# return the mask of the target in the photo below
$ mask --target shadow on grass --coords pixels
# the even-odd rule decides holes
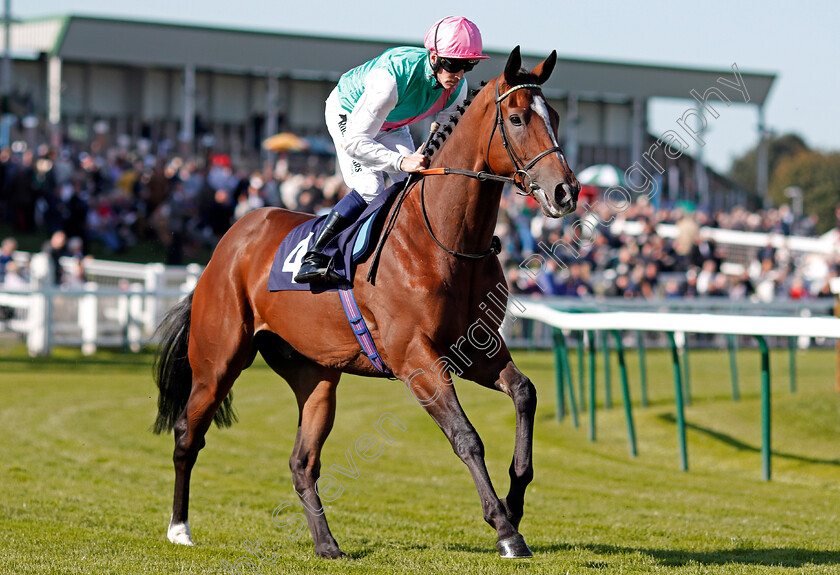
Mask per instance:
[[[808,565],[840,565],[840,551],[818,551],[796,548],[740,549],[727,549],[708,551],[695,551],[656,549],[644,549],[598,544],[562,544],[532,545],[532,550],[535,554],[553,552],[565,552],[584,549],[599,555],[644,554],[654,559],[664,566],[671,567],[681,567],[689,564],[712,565],[725,565],[732,564],[799,568]]]
[[[344,551],[348,559],[359,560],[364,558],[372,554],[377,550],[374,546],[358,549],[351,551]]]
[[[741,451],[760,453],[760,448],[743,442],[730,435],[707,428],[694,424],[686,422],[686,429],[698,432]],[[772,450],[772,456],[806,463],[823,465],[840,466],[840,459],[823,459],[807,457]],[[658,416],[662,420],[672,424],[676,424],[676,419],[674,415],[670,414],[663,414]]]
[[[370,541],[359,545],[357,548],[352,548],[348,545],[346,549],[342,544],[342,550],[346,555],[346,559],[359,560],[373,554],[382,548],[382,543]],[[397,546],[398,549],[425,552],[429,550],[430,545],[422,543],[413,543],[409,544],[401,544]],[[334,561],[332,560],[324,560],[327,561]]]
[[[536,544],[530,546],[537,559],[540,554],[585,550],[601,556],[643,554],[655,560],[661,565],[667,567],[680,567],[692,564],[711,566],[718,566],[734,564],[743,565],[788,567],[798,568],[808,565],[840,565],[840,551],[819,551],[796,548],[780,548],[752,549],[746,548],[705,551],[690,551],[675,549],[648,549],[599,544],[582,544],[558,543],[556,544]],[[497,551],[489,544],[485,546],[463,543],[450,543],[443,546],[447,552],[464,552],[485,555],[497,555]],[[591,568],[609,568],[615,564],[607,561],[590,561],[587,566]],[[369,554],[370,550],[362,549],[348,554],[352,558],[359,559]],[[428,550],[429,545],[410,545],[405,548]]]
[[[117,367],[146,367],[151,368],[155,359],[155,348],[149,346],[140,352],[133,352],[126,350],[107,349],[90,356],[83,355],[79,349],[67,348],[61,348],[49,356],[31,357],[26,353],[26,348],[22,346],[11,354],[0,354],[0,366],[19,367],[28,369],[37,368],[48,370],[64,370],[69,366],[75,368],[112,366]],[[259,356],[248,369],[254,370],[271,370]]]
[[[76,368],[84,367],[121,366],[128,366],[132,367],[143,366],[151,367],[154,355],[145,353],[135,354],[127,352],[122,354],[99,355],[88,357],[83,356],[73,357],[50,356],[46,357],[29,357],[23,354],[19,355],[0,356],[0,365],[17,365],[28,368],[38,367],[46,370],[65,369],[69,366]]]

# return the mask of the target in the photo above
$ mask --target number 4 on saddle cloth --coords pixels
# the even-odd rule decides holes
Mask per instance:
[[[382,226],[382,219],[387,214],[389,206],[402,188],[402,183],[386,189],[373,200],[356,220],[329,242],[323,251],[324,255],[332,259],[333,270],[347,279],[347,285],[353,286],[353,274],[356,263],[365,258],[375,244]],[[277,249],[270,272],[267,289],[271,291],[301,291],[308,290],[314,293],[336,290],[339,286],[317,282],[309,283],[296,283],[293,279],[297,274],[306,253],[310,248],[326,219],[325,215],[303,223],[291,230]]]

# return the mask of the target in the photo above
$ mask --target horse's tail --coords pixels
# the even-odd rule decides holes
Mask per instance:
[[[192,292],[167,312],[157,329],[161,341],[156,352],[153,370],[154,377],[159,390],[158,413],[152,430],[157,434],[170,431],[186,406],[192,387],[192,370],[189,362],[188,353],[193,295]],[[218,427],[229,427],[237,420],[232,405],[232,394],[228,394],[214,416],[214,421]]]

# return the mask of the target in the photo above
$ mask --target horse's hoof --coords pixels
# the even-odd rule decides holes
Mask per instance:
[[[168,540],[174,544],[187,545],[192,546],[193,542],[191,538],[191,530],[188,522],[182,523],[170,523],[167,533]]]
[[[322,558],[331,559],[339,559],[348,557],[336,546],[330,546],[319,549],[316,548],[316,554]]]
[[[497,541],[496,547],[502,558],[518,559],[521,558],[531,558],[533,555],[521,534],[518,534],[506,539]]]

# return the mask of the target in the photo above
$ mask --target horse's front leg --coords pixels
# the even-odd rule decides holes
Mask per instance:
[[[523,515],[525,492],[534,475],[532,461],[534,419],[537,402],[536,391],[530,379],[521,372],[510,360],[501,372],[496,386],[506,393],[512,398],[516,415],[516,431],[514,451],[509,471],[510,479],[510,486],[508,494],[502,501],[511,522],[518,528]]]
[[[516,412],[516,430],[514,451],[509,473],[511,479],[509,493],[501,501],[506,511],[507,518],[518,529],[523,515],[524,495],[527,487],[533,478],[532,454],[534,419],[537,401],[536,391],[531,381],[514,364],[507,350],[503,348],[496,353],[492,361],[474,361],[464,374],[464,377],[491,389],[499,390],[511,397]]]
[[[532,557],[531,552],[510,516],[509,505],[498,499],[485,465],[483,443],[461,407],[452,385],[441,381],[436,374],[417,370],[405,379],[408,390],[434,419],[449,440],[455,453],[467,466],[473,478],[481,501],[484,518],[497,532],[497,548],[502,557],[509,558]],[[524,426],[529,430],[526,441],[517,437],[517,450],[528,456],[514,459],[518,466],[520,460],[527,466],[527,472],[522,470],[522,477],[528,476],[521,488],[522,493],[531,473],[530,458],[531,449],[530,432],[533,426],[533,406],[530,410],[530,424]],[[518,498],[521,519],[522,497],[521,493]],[[434,358],[430,356],[428,365],[434,364]]]

